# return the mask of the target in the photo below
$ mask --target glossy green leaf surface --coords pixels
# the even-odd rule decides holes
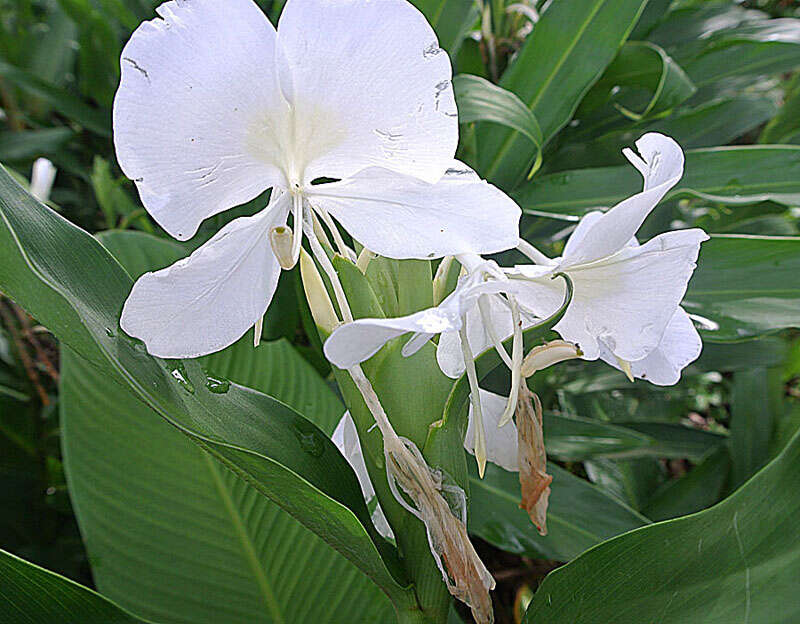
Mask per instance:
[[[524,510],[520,508],[520,486],[518,473],[509,472],[488,463],[484,479],[479,479],[473,461],[470,465],[471,493],[469,523],[470,532],[504,550],[527,556],[569,561],[585,550],[607,539],[648,523],[646,518],[604,491],[554,464],[548,464],[548,473],[553,476],[547,514],[548,535],[541,537]]]
[[[120,377],[137,396],[171,423],[274,501],[350,559],[396,601],[410,598],[390,570],[399,575],[394,549],[374,532],[355,474],[327,436],[319,428],[282,403],[261,393],[232,384],[220,394],[198,362],[166,362],[147,355],[143,347],[119,331],[117,317],[132,283],[128,275],[95,239],[31,198],[4,171],[0,173],[0,287],[66,343],[102,369]]]
[[[697,197],[730,204],[750,203],[769,200],[793,204],[800,198],[800,147],[788,146],[735,146],[692,150],[686,152],[685,174],[681,180],[666,196],[664,201],[680,197]],[[641,190],[641,177],[632,166],[618,166],[565,171],[542,176],[520,188],[513,196],[524,210],[529,208],[541,212],[580,215],[594,208],[610,207]]]
[[[516,94],[491,83],[482,77],[466,74],[459,74],[452,80],[459,114],[459,123],[468,123],[482,121],[493,122],[513,129],[521,133],[530,140],[537,149],[541,148],[543,141],[542,131],[534,115],[519,98]]]
[[[800,271],[800,238],[794,237],[729,236],[719,235],[702,244],[698,266],[689,285],[684,304],[685,308],[692,314],[705,339],[727,341],[746,339],[783,328],[800,326],[800,284],[797,278]]]
[[[366,618],[392,621],[392,607],[378,589],[341,555],[172,427],[120,385],[69,351],[62,353],[61,413],[62,435],[69,487],[93,565],[94,579],[103,593],[136,613],[163,622],[218,622],[223,613],[226,622],[350,621],[350,600],[357,600]],[[267,393],[304,414],[329,435],[345,409],[321,377],[284,341],[263,344],[254,350],[249,334],[230,348],[209,357],[205,362],[220,392],[231,381]],[[133,276],[170,263],[183,253],[182,246],[137,232],[109,232],[99,238]],[[199,594],[192,589],[200,584],[206,589]],[[128,544],[124,553],[117,548],[120,543]],[[293,599],[300,594],[308,600]]]
[[[796,494],[800,478],[800,436],[795,439],[778,457],[731,496],[715,506],[697,514],[644,527],[604,543],[550,574],[538,590],[524,620],[528,624],[544,624],[612,622],[616,624],[638,624],[651,621],[661,624],[727,624],[734,621],[764,624],[783,624],[800,618],[800,603],[797,599],[797,579],[800,574],[800,525],[795,521],[800,505]]]
[[[627,117],[636,121],[663,113],[682,103],[694,94],[696,88],[680,66],[660,47],[649,42],[627,42],[620,50],[601,78],[584,98],[581,108],[594,107],[604,104],[611,104]]]
[[[39,567],[0,549],[0,621],[10,624],[148,624],[145,620],[135,617],[97,593],[70,580]]]
[[[517,94],[535,116],[547,141],[568,122],[580,99],[599,77],[637,21],[646,3],[642,0],[576,0],[551,3],[500,81],[500,86]],[[513,187],[524,177],[535,157],[535,151],[524,136],[510,129],[486,127],[479,132],[479,172],[491,181],[505,188]]]

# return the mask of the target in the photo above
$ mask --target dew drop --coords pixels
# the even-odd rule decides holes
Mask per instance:
[[[224,379],[220,379],[209,376],[208,375],[206,383],[206,387],[208,391],[214,394],[223,394],[227,393],[230,387],[230,381]]]
[[[115,338],[116,335],[111,328],[105,328],[105,332],[108,337],[111,338]]]
[[[195,388],[189,379],[184,366],[182,362],[179,362],[171,371],[172,377],[181,385],[183,389],[192,394],[195,392]]]

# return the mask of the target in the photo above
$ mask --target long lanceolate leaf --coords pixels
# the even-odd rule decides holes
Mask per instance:
[[[800,435],[795,435],[793,441],[778,457],[731,496],[715,506],[697,514],[641,528],[599,545],[548,576],[536,594],[524,621],[529,624],[588,624],[598,622],[625,624],[656,622],[660,624],[726,624],[733,622],[756,624],[782,624],[800,619],[800,602],[797,598],[797,579],[800,575],[800,525],[796,520],[800,507],[797,490],[800,485]]]
[[[568,2],[555,2],[550,4],[514,61],[501,79],[500,86],[517,94],[533,113],[538,121],[546,142],[567,123],[582,97],[612,59],[634,25],[646,4],[646,0],[572,0]],[[513,130],[488,126],[479,132],[479,172],[493,182],[508,189],[523,179],[537,153],[524,136]]]
[[[141,345],[118,330],[118,315],[131,286],[131,278],[95,239],[31,198],[4,171],[0,172],[0,288],[69,345],[97,366],[113,371],[141,399],[159,414],[340,551],[382,588],[397,605],[411,599],[410,590],[404,589],[395,552],[373,529],[355,474],[327,436],[320,429],[282,403],[257,392],[232,384],[226,392],[220,394],[197,362],[167,362],[148,356]]]
[[[145,620],[135,617],[93,591],[70,580],[25,561],[0,549],[0,622],[11,624],[148,624]]]
[[[742,204],[770,200],[794,205],[800,198],[800,147],[786,145],[717,147],[686,151],[685,177],[665,196],[664,201],[680,197],[697,197],[730,204]],[[524,211],[531,210],[577,216],[596,208],[609,207],[641,190],[641,176],[629,166],[618,166],[565,171],[542,176],[520,188],[514,195]]]
[[[89,554],[94,580],[102,594],[137,614],[166,624],[175,622],[243,624],[319,621],[344,624],[352,621],[352,601],[356,601],[364,618],[371,621],[391,620],[391,604],[374,584],[338,553],[240,477],[223,466],[101,370],[64,348],[61,353],[60,418],[63,454],[70,495]],[[328,435],[332,432],[345,407],[315,370],[284,339],[253,348],[249,334],[235,344],[205,360],[218,393],[230,380],[266,393],[305,414]],[[102,232],[98,237],[133,277],[173,262],[187,252],[181,244],[133,231]]]

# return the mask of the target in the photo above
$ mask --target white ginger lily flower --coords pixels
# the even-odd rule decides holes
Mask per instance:
[[[679,306],[695,267],[700,245],[709,236],[699,228],[664,233],[639,246],[634,235],[652,210],[682,176],[684,159],[681,149],[671,138],[650,132],[636,142],[641,157],[630,150],[623,152],[644,177],[644,190],[618,204],[607,212],[592,212],[583,217],[567,243],[562,257],[550,260],[524,242],[519,247],[538,265],[521,265],[509,272],[526,285],[518,297],[521,305],[543,318],[551,314],[562,304],[565,291],[564,281],[550,278],[562,272],[570,277],[574,286],[573,299],[564,316],[554,328],[564,339],[579,345],[586,360],[601,358],[631,375],[638,376],[663,385],[677,383],[682,368],[699,356],[700,338],[685,313]]]
[[[488,324],[486,332],[498,340],[493,341],[505,362],[511,367],[516,383],[521,372],[523,356],[521,331],[524,325],[532,323],[534,319],[526,317],[524,321],[514,298],[515,291],[519,288],[520,282],[507,279],[495,262],[485,261],[474,255],[459,255],[459,260],[470,268],[470,273],[460,278],[456,289],[437,306],[407,316],[394,318],[364,318],[339,326],[331,333],[324,346],[325,355],[332,364],[345,369],[369,359],[391,340],[405,334],[413,334],[401,350],[403,356],[410,357],[435,335],[441,334],[441,340],[451,334],[462,351],[462,361],[469,363],[466,368],[471,391],[471,403],[477,415],[475,419],[474,446],[481,476],[485,468],[486,453],[484,429],[480,411],[478,380],[470,344],[475,341],[466,334],[466,320],[474,313],[481,314],[482,308],[492,315],[494,306],[505,306],[510,320],[502,329],[511,329],[515,336],[513,353],[510,357],[502,346],[492,325]],[[516,396],[512,396],[504,418],[508,419],[513,412]]]
[[[633,377],[638,377],[659,385],[673,385],[679,380],[681,370],[698,357],[702,346],[699,335],[686,314],[679,306],[694,268],[700,245],[708,237],[702,230],[694,229],[664,233],[640,246],[634,235],[649,214],[683,174],[683,153],[673,139],[651,132],[636,141],[641,157],[629,150],[623,152],[644,177],[644,190],[620,203],[605,213],[592,211],[583,218],[568,241],[562,258],[550,259],[522,240],[518,248],[537,264],[517,266],[504,272],[517,284],[516,299],[522,311],[539,318],[549,317],[562,305],[566,292],[565,280],[552,279],[559,274],[568,274],[574,285],[573,298],[563,318],[554,328],[565,340],[578,344],[586,360],[602,359]],[[467,315],[466,325],[473,353],[479,353],[492,345],[486,337],[486,325],[490,322],[503,340],[510,335],[511,314],[495,305],[491,321],[477,314]],[[444,334],[437,349],[437,358],[443,371],[454,377],[464,373],[464,361],[456,337]]]
[[[260,322],[274,293],[281,268],[295,265],[304,233],[315,248],[314,214],[318,215],[337,239],[333,218],[368,249],[390,258],[432,258],[466,252],[493,253],[516,245],[520,209],[498,189],[478,179],[468,168],[453,160],[458,138],[458,119],[452,87],[450,62],[421,13],[405,0],[288,0],[276,30],[252,0],[173,0],[156,9],[161,18],[141,24],[123,50],[121,84],[114,103],[114,140],[123,171],[136,182],[144,207],[165,230],[182,241],[193,236],[204,219],[241,204],[272,188],[269,206],[257,215],[235,219],[187,258],[167,268],[139,278],[124,308],[120,326],[129,334],[144,340],[150,353],[161,357],[195,357],[224,348]],[[289,212],[293,214],[293,233],[285,227]]]

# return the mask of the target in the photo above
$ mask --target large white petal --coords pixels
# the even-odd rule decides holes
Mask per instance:
[[[404,317],[388,318],[364,318],[336,327],[324,344],[324,352],[327,359],[336,366],[343,369],[349,368],[372,357],[390,340],[406,333],[418,333],[431,336],[444,331],[460,329],[461,319],[457,312],[441,306],[427,309]]]
[[[455,153],[458,139],[458,121],[451,81],[452,71],[448,54],[439,47],[436,36],[422,14],[407,0],[383,0],[372,2],[360,0],[288,0],[279,22],[278,38],[291,87],[289,96],[295,109],[298,157],[305,165],[304,183],[319,177],[345,178],[368,166],[380,166],[433,182],[441,177]]]
[[[682,370],[699,357],[702,350],[702,340],[690,318],[683,308],[679,307],[671,319],[657,348],[652,351],[643,359],[630,363],[633,376],[660,386],[667,386],[676,384],[680,379]],[[616,368],[620,368],[617,358],[605,348],[601,348],[601,358]]]
[[[487,459],[506,470],[514,472],[518,471],[518,443],[517,428],[512,420],[502,427],[497,426],[504,412],[508,398],[480,389],[480,396],[481,408],[485,432]],[[464,442],[464,447],[469,453],[474,454],[474,432],[473,411],[470,405],[468,427]]]
[[[519,241],[518,225],[521,212],[515,202],[497,188],[483,181],[476,181],[469,168],[453,168],[435,185],[384,169],[368,169],[340,182],[312,186],[309,190],[309,202],[330,212],[354,238],[379,255],[397,259],[417,258],[427,259],[464,253],[493,253],[515,247]]]
[[[162,270],[144,274],[135,284],[124,306],[120,324],[125,333],[144,341],[150,354],[167,358],[196,357],[217,351],[235,342],[264,315],[276,288],[281,269],[269,243],[268,232],[271,227],[285,224],[289,195],[285,194],[256,216],[238,218],[227,225],[212,238],[189,256]]]
[[[628,246],[613,256],[602,261],[567,271],[574,284],[573,299],[564,316],[554,329],[565,339],[580,345],[586,359],[598,359],[603,345],[616,356],[629,361],[640,360],[657,347],[684,294],[695,265],[700,243],[708,238],[702,230],[692,229],[661,234],[640,247]],[[528,282],[526,295],[520,301],[540,316],[550,316],[563,301],[565,286],[563,280],[544,278],[539,282]]]
[[[134,33],[121,54],[121,83],[114,102],[114,141],[119,162],[125,174],[136,182],[143,204],[156,221],[173,236],[182,240],[192,237],[203,219],[258,196],[263,190],[284,180],[279,161],[289,108],[281,94],[276,73],[275,30],[258,7],[250,0],[178,0],[164,3],[157,10],[161,18],[143,23]]]
[[[683,173],[684,157],[679,145],[673,139],[657,133],[647,133],[636,142],[641,157],[628,150],[624,153],[644,177],[644,190],[618,204],[601,216],[591,213],[584,218],[567,244],[563,256],[563,266],[568,267],[592,262],[615,253],[624,247],[635,235],[645,219],[666,194],[680,179]]]

